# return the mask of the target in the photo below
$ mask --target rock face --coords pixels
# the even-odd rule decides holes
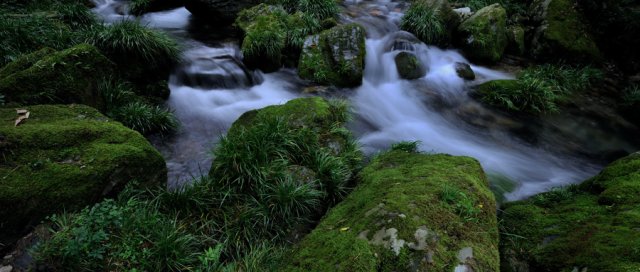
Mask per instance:
[[[535,31],[532,42],[531,55],[539,59],[553,59],[558,57],[572,60],[595,61],[601,60],[602,56],[596,44],[589,33],[588,28],[584,22],[584,18],[576,8],[577,5],[574,0],[537,0],[532,5],[532,16],[539,26]]]
[[[112,76],[114,64],[101,54],[94,46],[82,44],[72,48],[56,52],[51,49],[44,49],[22,57],[0,69],[0,93],[4,94],[7,102],[14,102],[20,104],[76,103],[85,104],[102,110],[105,106],[103,99],[97,88],[98,80]]]
[[[411,80],[420,78],[426,76],[426,69],[415,55],[415,54],[403,51],[396,55],[395,60],[397,71],[401,78]]]
[[[474,72],[469,64],[460,62],[456,62],[455,65],[455,69],[458,76],[463,79],[468,80],[475,80],[476,76]]]
[[[525,42],[525,29],[521,26],[513,26],[508,28],[508,44],[507,51],[519,55],[523,55],[526,53]]]
[[[264,1],[256,0],[184,0],[184,4],[187,10],[189,10],[194,16],[203,18],[205,20],[212,23],[216,23],[228,25],[234,22],[239,12],[243,10],[259,4]]]
[[[321,34],[308,37],[304,43],[303,51],[300,58],[298,73],[301,78],[308,79],[320,84],[333,85],[341,87],[355,87],[361,85],[364,67],[365,49],[365,32],[364,28],[356,24],[348,24],[334,27],[321,33]]]
[[[640,243],[640,153],[636,153],[610,164],[599,174],[579,185],[540,194],[523,201],[508,203],[501,214],[503,233],[509,233],[501,238],[501,271],[635,271],[640,269],[640,255],[638,247]]]
[[[106,118],[93,108],[81,105],[41,105],[26,107],[31,117],[18,126],[14,126],[14,121],[17,117],[15,109],[0,109],[0,150],[2,154],[0,161],[0,205],[0,243],[8,244],[14,236],[22,232],[26,226],[39,223],[45,216],[64,211],[71,211],[95,202],[106,196],[113,196],[131,181],[135,180],[142,185],[160,185],[166,182],[167,171],[164,159],[140,134]]]
[[[507,46],[508,41],[507,37],[506,24],[507,17],[505,9],[499,4],[494,4],[481,9],[472,16],[462,22],[458,29],[460,36],[458,41],[466,55],[473,60],[484,62],[496,62],[500,60]]]
[[[495,213],[495,201],[479,163],[472,158],[443,155],[430,155],[411,153],[399,150],[389,152],[379,156],[361,172],[361,183],[345,200],[329,211],[319,225],[296,248],[285,271],[455,271],[499,271],[498,234]]]

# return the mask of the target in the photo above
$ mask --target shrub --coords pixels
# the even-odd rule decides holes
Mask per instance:
[[[281,4],[286,11],[293,14],[297,12],[301,12],[309,15],[320,21],[325,19],[337,17],[339,10],[338,6],[335,0],[273,0],[274,4]]]
[[[402,18],[400,26],[402,29],[412,33],[419,39],[428,44],[439,44],[445,42],[447,38],[447,32],[445,23],[442,18],[441,13],[442,12],[439,7],[435,7],[424,1],[414,1],[414,2]]]
[[[638,85],[631,85],[626,88],[623,91],[622,101],[623,105],[629,107],[637,104],[640,103],[640,86]]]
[[[420,142],[421,141],[403,141],[396,143],[392,144],[391,149],[391,150],[396,151],[404,151],[410,153],[418,153],[419,151],[418,146],[419,148]]]
[[[173,132],[177,130],[179,124],[172,112],[158,106],[154,106],[141,102],[133,102],[117,108],[112,111],[110,116],[124,125],[143,134],[159,133],[163,134]]]

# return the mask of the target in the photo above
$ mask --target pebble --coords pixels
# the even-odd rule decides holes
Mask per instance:
[[[9,272],[13,271],[13,267],[9,265],[10,266],[4,266],[0,267],[0,272]]]

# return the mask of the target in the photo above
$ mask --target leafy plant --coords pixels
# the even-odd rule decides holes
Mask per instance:
[[[128,127],[138,131],[143,134],[157,133],[170,133],[176,131],[179,125],[179,124],[172,112],[158,106],[154,106],[141,102],[133,102],[117,108],[112,111],[111,117]]]
[[[625,106],[631,106],[640,103],[640,86],[638,85],[631,85],[629,86],[623,90],[623,95],[622,99],[624,107]]]
[[[407,11],[403,17],[400,25],[401,29],[412,33],[422,41],[428,44],[438,44],[442,42],[446,39],[446,27],[440,14],[441,13],[440,9],[430,4],[426,1],[415,1]]]
[[[466,221],[469,222],[477,222],[478,220],[477,216],[481,211],[481,207],[475,204],[476,201],[460,190],[451,186],[447,185],[443,188],[440,196],[442,200],[453,207],[458,215]]]
[[[398,150],[403,151],[410,153],[418,153],[419,151],[418,146],[419,148],[420,142],[421,141],[404,141],[396,143],[395,143],[391,145],[391,150],[398,151]]]

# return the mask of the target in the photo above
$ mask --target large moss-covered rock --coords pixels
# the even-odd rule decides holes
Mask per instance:
[[[498,4],[494,4],[481,9],[472,16],[462,22],[458,29],[460,33],[459,42],[465,54],[470,58],[477,61],[488,62],[495,62],[500,60],[508,44],[506,25],[507,16],[504,8]]]
[[[230,24],[234,22],[239,12],[265,1],[255,0],[184,0],[184,4],[187,10],[188,10],[195,16],[212,23],[225,24]]]
[[[609,272],[636,271],[640,270],[640,153],[636,153],[612,163],[599,174],[579,185],[553,191],[535,196],[527,200],[506,204],[501,215],[502,228],[501,247],[502,271],[602,271]]]
[[[81,105],[41,105],[25,107],[30,111],[30,117],[18,126],[13,126],[17,115],[15,109],[0,109],[0,208],[0,244],[8,244],[14,236],[23,231],[26,226],[39,223],[45,216],[55,213],[74,210],[95,202],[106,196],[112,196],[120,190],[128,183],[135,180],[142,185],[159,185],[166,182],[167,170],[163,157],[140,134],[106,118],[93,108]]]
[[[408,80],[420,78],[426,75],[426,69],[424,66],[416,56],[415,54],[403,51],[396,55],[395,60],[397,70],[400,77],[404,79],[410,79]]]
[[[532,16],[539,26],[535,31],[532,42],[531,54],[538,59],[549,59],[562,58],[571,60],[598,61],[602,58],[601,54],[596,44],[592,38],[587,26],[584,22],[584,18],[578,10],[575,0],[537,0],[532,5]]]
[[[348,24],[334,27],[319,34],[307,38],[304,43],[302,55],[300,57],[298,73],[301,78],[308,79],[320,84],[334,85],[342,87],[353,87],[361,85],[364,67],[365,49],[365,32],[364,28],[356,24]]]
[[[281,7],[264,4],[260,4],[249,9],[242,11],[236,20],[235,25],[241,29],[245,34],[242,44],[243,60],[247,67],[251,69],[259,69],[265,72],[272,72],[281,68],[283,59],[283,51],[286,45],[288,28],[287,21],[289,16],[285,10]]]
[[[112,76],[114,65],[93,46],[85,44],[81,44],[69,49],[54,52],[50,49],[44,49],[25,56],[9,64],[0,71],[0,93],[4,94],[8,102],[14,102],[20,104],[78,103],[89,105],[101,110],[105,108],[103,97],[97,88],[98,80]]]
[[[379,156],[361,172],[361,183],[345,200],[330,210],[320,223],[296,248],[285,271],[455,271],[499,271],[498,236],[494,197],[490,190],[484,173],[478,162],[472,158],[443,155],[430,155],[410,153],[403,151],[393,151]]]

